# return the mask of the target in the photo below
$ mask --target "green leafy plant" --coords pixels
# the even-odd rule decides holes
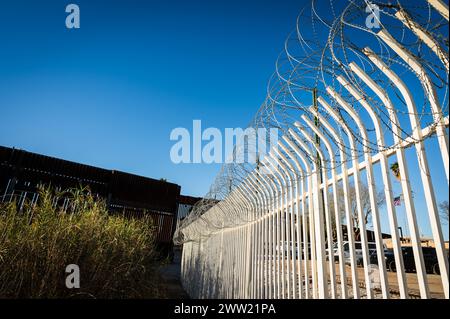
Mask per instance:
[[[399,180],[401,180],[401,176],[399,168],[398,162],[393,163],[390,167],[390,168],[394,176]]]

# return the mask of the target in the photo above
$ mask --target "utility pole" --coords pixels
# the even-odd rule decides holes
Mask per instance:
[[[320,178],[320,183],[323,183],[324,179],[324,177],[322,173],[322,165],[319,154],[320,153],[316,152],[316,161]],[[316,114],[320,114],[318,113],[317,92],[317,88],[313,88],[313,107],[316,111]],[[320,124],[320,122],[318,116],[314,116],[314,122],[316,127],[319,128]],[[324,196],[326,195],[325,190],[326,188],[324,187],[321,192],[322,202],[322,207],[324,207]],[[320,140],[319,136],[315,133],[315,138],[317,146],[320,147]]]
[[[316,111],[318,111],[317,94],[317,88],[313,88],[313,106],[315,110]],[[317,127],[319,127],[319,119],[316,115],[314,119],[315,125]],[[317,134],[315,134],[316,139],[316,143],[319,144],[320,142],[319,138]],[[318,114],[318,112],[316,112],[316,114]],[[318,158],[318,154],[317,152],[317,156]]]

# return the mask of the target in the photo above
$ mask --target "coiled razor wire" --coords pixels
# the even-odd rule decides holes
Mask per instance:
[[[327,0],[312,0],[298,15],[295,27],[287,38],[275,65],[275,70],[267,84],[267,96],[248,126],[256,130],[260,128],[277,128],[280,136],[286,133],[303,114],[314,120],[309,108],[313,105],[312,94],[314,90],[330,104],[346,122],[357,145],[355,155],[345,143],[340,145],[345,151],[346,161],[342,161],[337,151],[335,164],[336,168],[353,160],[355,156],[360,160],[367,149],[373,154],[390,149],[397,149],[406,138],[414,139],[411,128],[401,123],[406,123],[410,114],[403,98],[396,90],[394,86],[365,55],[363,50],[367,45],[382,59],[385,64],[416,89],[413,93],[417,108],[417,113],[422,127],[438,125],[427,98],[428,88],[422,85],[409,65],[392,51],[377,35],[378,30],[386,29],[426,70],[436,88],[443,117],[448,117],[449,91],[447,69],[441,61],[448,58],[448,22],[426,1],[415,1],[407,0],[387,1],[349,0],[345,1]],[[224,164],[204,198],[196,204],[189,215],[179,223],[173,240],[176,244],[207,237],[220,230],[249,222],[247,214],[239,214],[227,211],[227,198],[252,170],[261,166],[261,161],[255,163],[238,163]],[[379,117],[385,136],[397,135],[392,128],[395,124],[401,134],[398,144],[392,142],[382,150],[377,147],[376,138],[365,140],[347,114],[344,109],[329,96],[326,88],[331,87],[351,105],[359,114],[364,113],[360,104],[337,80],[338,76],[342,76],[363,95],[364,100],[368,101]],[[349,68],[350,62],[354,62],[388,93],[394,105],[399,121],[398,125],[390,121],[388,111],[384,105]],[[435,40],[444,55],[438,57],[406,26],[415,22]],[[376,9],[379,14],[379,27],[367,26],[368,15],[374,14]],[[205,217],[205,213],[214,206],[216,210],[217,221]],[[369,136],[373,136],[374,127],[368,119],[365,123]],[[234,157],[248,149],[239,144],[233,151]],[[406,25],[394,15],[399,11],[406,13]],[[319,110],[320,116],[327,121],[330,116]],[[328,158],[323,164],[329,169],[331,164]],[[321,130],[324,135],[332,137],[327,130]],[[341,135],[341,127],[336,127]],[[185,231],[190,224],[190,232]],[[366,143],[366,150],[361,146]],[[307,126],[303,128],[311,132]]]

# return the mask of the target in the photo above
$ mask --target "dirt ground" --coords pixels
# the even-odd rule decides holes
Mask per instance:
[[[168,299],[189,299],[188,295],[183,288],[180,281],[181,269],[181,253],[179,250],[175,250],[174,254],[174,258],[173,262],[168,264],[164,266],[160,269],[160,274],[162,279],[164,283],[165,290],[165,294]]]
[[[428,274],[427,277],[430,294],[432,298],[437,298],[439,299],[444,298],[443,288],[441,279],[441,275]],[[420,292],[416,273],[406,273],[406,277],[408,289],[409,294],[411,298],[420,298]],[[397,272],[387,272],[389,287],[392,297],[395,297],[395,295],[399,295],[399,289],[397,277]],[[359,283],[364,284],[364,268],[358,266],[357,270]],[[351,267],[346,265],[346,272],[347,276],[351,279]],[[336,273],[338,273],[338,266],[336,263]]]
[[[165,284],[167,298],[174,299],[189,299],[188,295],[184,290],[180,282],[180,269],[181,255],[179,251],[175,251],[175,254],[173,262],[162,267],[160,271],[161,276]],[[428,274],[427,277],[431,298],[441,299],[445,298],[443,291],[442,283],[440,275]],[[406,273],[406,276],[408,287],[409,298],[420,298],[420,294],[417,277],[417,273]],[[397,278],[397,273],[388,271],[387,273],[390,293],[390,297],[394,299],[400,297]],[[361,297],[364,299],[365,295],[364,268],[358,267],[357,269],[359,285],[361,289]],[[351,267],[346,264],[347,288],[348,286],[349,297],[352,297],[351,276]],[[339,276],[337,276],[337,290],[339,293],[340,287],[340,281]],[[375,298],[381,298],[381,291],[375,291]],[[339,274],[339,266],[336,262],[335,267],[336,275]],[[303,270],[303,263],[302,265],[302,272]],[[285,266],[287,267],[287,262]]]
[[[441,275],[429,274],[427,276],[428,285],[430,292],[430,297],[436,299],[445,299],[441,278]],[[420,292],[416,273],[406,273],[406,277],[408,289],[409,298],[420,298]],[[388,279],[390,298],[395,299],[400,298],[399,288],[397,278],[397,273],[388,271],[387,274],[387,281]],[[359,287],[360,287],[361,298],[365,298],[366,293],[365,292],[364,267],[358,267],[357,270]],[[351,267],[347,264],[345,268],[346,269],[347,283],[349,298],[352,298],[352,284]],[[335,262],[335,273],[337,277],[337,291],[338,293],[337,298],[339,298],[340,287],[339,264]],[[374,290],[374,298],[382,298],[381,290]],[[287,281],[287,263],[285,263],[285,275]],[[303,272],[304,267],[302,262],[301,269]],[[310,271],[312,265],[308,265],[309,271]],[[327,274],[329,268],[327,263]],[[292,270],[292,263],[291,265],[291,272]],[[311,282],[311,277],[309,281]]]

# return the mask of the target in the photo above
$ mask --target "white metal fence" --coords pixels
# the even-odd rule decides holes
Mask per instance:
[[[393,55],[387,64],[386,53],[375,53],[380,47],[363,46],[355,59],[338,64],[327,82],[323,81],[311,105],[303,107],[289,124],[285,126],[278,142],[264,158],[234,185],[222,199],[201,207],[178,228],[177,239],[183,242],[182,281],[187,293],[196,298],[370,298],[449,297],[448,239],[439,210],[438,192],[448,193],[449,169],[448,128],[448,82],[439,88],[430,74],[438,69],[424,65],[422,55],[395,36],[384,25],[371,33],[382,46],[382,51]],[[448,52],[434,35],[412,18],[402,6],[394,7],[395,13],[382,15],[400,23],[418,45],[427,47],[441,65],[443,71],[448,72]],[[430,12],[448,23],[448,6],[441,1],[428,0]],[[418,110],[418,89],[422,91],[430,120],[424,125],[425,112]],[[404,227],[410,244],[406,247],[399,220],[399,201],[405,217]],[[430,249],[424,248],[422,226],[425,221],[429,224]],[[411,72],[407,76],[390,62],[395,59]],[[443,168],[437,175],[431,173],[430,163]],[[446,190],[434,189],[444,183]],[[295,81],[285,81],[288,87]],[[391,245],[386,247],[386,236]],[[298,65],[306,64],[298,59]],[[412,85],[415,80],[421,85]],[[435,139],[436,145],[429,144]]]

